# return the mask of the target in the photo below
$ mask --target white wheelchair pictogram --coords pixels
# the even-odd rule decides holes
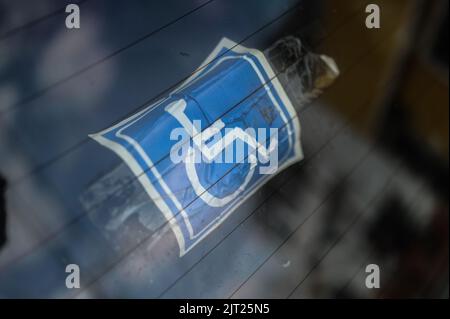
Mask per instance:
[[[255,137],[249,134],[240,127],[236,127],[227,131],[223,137],[214,141],[214,139],[208,143],[208,141],[225,127],[225,123],[220,119],[216,121],[210,126],[201,132],[197,128],[192,120],[185,114],[187,103],[183,98],[168,105],[165,110],[175,118],[186,131],[188,135],[192,138],[193,146],[189,145],[185,161],[185,166],[188,178],[196,194],[200,198],[211,207],[223,207],[233,200],[244,191],[254,175],[258,160],[257,156],[251,150],[248,154],[248,160],[250,167],[246,176],[242,184],[233,192],[223,197],[217,197],[210,192],[201,184],[196,167],[196,159],[199,158],[197,152],[200,152],[207,161],[211,162],[225,150],[229,146],[233,144],[237,139],[249,145],[250,149],[255,150],[263,162],[268,161],[271,152],[277,151],[278,141],[270,139],[270,146],[267,148],[255,139]]]

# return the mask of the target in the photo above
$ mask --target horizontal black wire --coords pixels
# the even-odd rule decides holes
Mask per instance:
[[[255,94],[260,90],[264,89],[264,88],[281,74],[285,72],[285,70],[280,70],[271,78],[265,82],[248,95],[241,100],[219,116],[216,120],[228,114],[235,109],[240,105],[246,100],[251,97]],[[119,191],[123,189],[127,186],[132,184],[135,181],[141,176],[146,173],[152,168],[156,166],[162,162],[169,157],[169,154],[166,155],[159,160],[155,162],[153,166],[148,168],[127,183],[123,184],[119,190]],[[95,208],[98,208],[99,205],[112,197],[107,197],[107,198],[96,204]],[[321,42],[328,38],[332,33],[331,33],[318,40]],[[354,66],[354,64],[348,68],[349,69],[345,71],[341,74],[343,75]],[[344,24],[336,26],[335,31],[347,23]],[[359,12],[354,12],[350,15],[353,16]],[[212,126],[212,124],[204,128],[206,129]],[[194,138],[201,134],[199,133],[192,138]],[[117,195],[113,193],[112,196]],[[346,18],[344,21],[347,22]],[[183,145],[186,143],[188,142],[184,142]]]
[[[255,210],[246,218],[224,238],[216,245],[210,250],[198,261],[191,267],[180,277],[171,285],[165,290],[161,293],[159,297],[163,296],[168,290],[169,290],[180,280],[188,273],[212,251],[219,245],[246,220],[256,211],[258,210],[260,206]],[[90,286],[96,281],[100,278],[104,276],[108,271],[104,271],[102,275],[90,282],[86,288],[84,289],[86,289]],[[130,252],[125,254],[125,256],[129,255],[129,254],[142,244],[142,242],[139,244],[135,246]],[[357,165],[352,168],[355,169],[358,165],[357,163]],[[267,199],[271,197],[270,195],[264,202],[266,202]],[[119,262],[124,259],[120,258]],[[143,242],[147,241],[144,238]],[[118,263],[114,263],[114,265],[112,266],[114,266]],[[109,269],[111,270],[113,267]]]
[[[392,182],[396,175],[395,173],[390,176],[388,181],[385,185],[376,196],[369,201],[366,208],[364,208],[362,213],[358,214],[355,218],[346,229],[333,243],[321,257],[313,266],[308,272],[304,278],[300,281],[288,295],[286,298],[290,298],[295,292],[307,279],[312,273],[321,263],[331,251],[344,237],[346,233],[348,233],[353,225],[357,223],[357,222],[371,206],[371,204],[377,201],[379,196],[383,194],[385,190]],[[241,288],[246,284],[251,277],[271,259],[275,254],[293,235],[302,226],[300,225],[297,229],[292,232],[283,242],[280,246],[276,248],[274,252],[258,266],[256,270],[230,295],[229,299]],[[399,165],[396,169],[396,171],[401,170],[399,169],[403,166]],[[344,285],[343,289],[346,287]],[[307,219],[309,219],[309,215]]]
[[[256,270],[231,294],[229,298],[232,298],[254,275],[259,269],[263,267],[268,260],[275,255],[276,251],[268,257],[264,262],[260,264]],[[380,193],[369,202],[367,207],[362,210],[366,211],[371,207],[370,202],[374,202],[378,200],[379,195],[384,194],[386,190],[391,184],[393,180],[397,174],[391,174],[391,175],[386,184],[379,192]],[[292,291],[290,295],[297,289],[298,289],[305,280],[310,276],[314,269],[316,269],[325,258],[331,250],[330,248],[319,260],[301,281],[301,283]],[[403,165],[400,165],[394,170],[399,172]],[[332,245],[334,247],[339,243],[340,239]],[[344,285],[340,291],[342,291],[347,287]],[[362,217],[358,215],[364,215],[362,214],[358,214],[357,218]],[[277,249],[278,251],[281,247]],[[358,275],[356,273],[354,276]],[[344,236],[339,236],[342,237]]]
[[[143,240],[129,251],[120,257],[119,260],[113,263],[111,268],[107,267],[111,269],[135,250],[142,244],[146,242],[149,238],[153,237],[153,234],[152,234],[143,239]],[[313,155],[313,157],[317,154],[334,139],[332,138],[326,143],[316,152]],[[104,271],[102,275],[95,280],[89,283],[84,289],[86,289],[101,277],[107,273],[107,271]],[[266,202],[268,198],[265,199],[262,204],[258,205],[258,206],[249,216],[255,212]],[[154,233],[156,233],[162,229],[168,222],[168,221],[156,229]],[[303,166],[310,161],[306,160],[302,163]],[[297,114],[293,119],[297,118]],[[305,111],[307,110],[305,108],[302,112],[302,114],[304,110]],[[222,175],[221,179],[225,177],[223,176]],[[178,214],[173,217],[174,219]]]
[[[133,247],[127,252],[120,257],[114,262],[110,265],[111,269],[122,260],[150,238],[154,236],[154,234],[155,234],[164,229],[165,226],[171,222],[171,221],[176,219],[182,213],[180,212],[176,213],[171,219],[166,221],[161,225],[151,234],[147,236],[139,243]],[[207,188],[202,194],[203,194],[213,187],[229,174],[234,169],[239,165],[242,163],[237,163],[222,176],[216,181]],[[200,196],[199,196],[187,204],[188,205],[182,209],[186,208],[197,200]],[[297,119],[299,115],[297,115],[288,121],[290,122]],[[93,282],[90,282],[86,287],[85,289],[90,286]],[[281,128],[285,128],[284,127],[289,124],[287,123]],[[244,160],[245,161],[248,157],[250,155],[247,155]],[[102,275],[106,273],[104,271]],[[102,276],[99,277],[95,279],[98,279]]]
[[[313,213],[306,217],[306,219],[301,222],[298,227],[295,228],[292,232],[273,252],[253,271],[233,292],[228,298],[229,299],[233,297],[256,273],[275,255],[277,251],[278,251],[287,243],[289,239],[293,237],[298,230],[304,225],[305,225],[308,220],[319,210],[326,201],[328,201],[331,196],[336,193],[342,183],[338,184],[332,191],[318,207],[314,209]],[[322,257],[319,262],[313,266],[307,274],[307,276],[302,280],[305,281],[306,279],[315,268],[317,268],[323,259]],[[385,187],[383,187],[380,191],[381,194]],[[369,201],[367,205],[371,202]]]
[[[240,101],[225,112],[221,114],[218,118],[222,118],[224,116],[228,114],[240,105],[247,99],[254,95],[258,91],[263,89],[270,83],[275,79],[282,73],[286,70],[279,70],[275,75],[252,92],[247,96]],[[164,160],[168,158],[170,154],[168,154],[162,158],[154,163],[152,167],[150,167],[145,170],[140,174],[126,183],[121,185],[121,187],[116,191],[118,192],[122,190],[133,183],[141,176],[146,173],[152,168],[156,166]],[[97,208],[104,202],[110,199],[117,194],[113,193],[101,201],[95,204],[94,206],[90,207],[89,211],[91,211],[91,208],[95,208],[93,210]],[[330,35],[327,35],[318,41],[324,41]],[[340,25],[336,27],[338,29],[342,26]],[[212,126],[212,125],[207,126],[206,129]],[[201,133],[199,133],[193,137],[194,138]],[[188,140],[182,144],[188,143]]]
[[[321,260],[324,260],[322,259],[326,257],[326,255],[332,250],[327,251],[327,252],[323,258],[321,258]],[[300,282],[303,282],[308,277],[310,273],[308,273],[308,275]],[[298,288],[299,287],[295,288],[291,294]],[[302,284],[300,283],[298,286],[299,286]],[[83,2],[85,1],[80,1]],[[84,0],[86,1],[88,0]],[[334,248],[334,245],[333,246]]]
[[[33,20],[20,26],[15,27],[1,34],[0,35],[0,41],[4,40],[36,25],[48,19],[63,13],[65,13],[65,8],[67,7],[63,7]],[[72,4],[76,4],[80,6],[89,0],[81,0],[77,1],[72,1]]]
[[[90,212],[99,207],[102,203],[111,198],[115,195],[115,192],[89,209],[88,211],[83,214],[77,214],[78,216],[74,218],[70,221],[64,226],[60,229],[47,237],[30,251],[34,251],[38,247],[45,244],[45,243],[54,238],[60,234],[68,227],[74,224],[83,217]],[[263,84],[248,96],[243,99],[233,106],[231,109],[224,113],[225,114],[229,112],[246,99],[257,92],[258,90],[263,88],[277,76],[277,75],[268,81]],[[125,187],[135,182],[139,177],[147,172],[147,171],[152,168],[148,168],[142,173],[138,176],[134,177],[125,184],[121,185],[123,187],[115,191],[120,191]],[[6,265],[2,267],[2,269],[16,262],[20,259],[25,257],[29,253],[26,253],[19,256]]]
[[[168,290],[172,287],[183,277],[198,264],[202,260],[230,235],[241,225],[256,212],[273,196],[269,195],[242,221],[228,234],[216,245],[211,249],[191,267],[189,268],[187,272],[180,277],[176,281],[160,294],[158,298],[159,298]],[[102,277],[109,271],[113,269],[114,267],[128,256],[134,251],[147,241],[152,236],[147,236],[149,237],[143,239],[139,244],[134,247],[128,252],[121,256],[118,261],[112,264],[107,270],[102,273],[102,275],[95,279],[85,286],[84,290],[88,289],[90,286]],[[327,141],[318,151],[313,154],[311,158],[313,158],[326,146],[334,139],[330,139],[330,141]],[[308,159],[302,162],[302,167],[308,163],[310,163]]]
[[[177,87],[193,75],[200,71],[237,46],[248,40],[263,30],[284,17],[300,7],[300,5],[296,5],[275,18],[258,29],[245,37],[234,46],[226,50],[211,61],[183,78],[170,87],[165,89],[156,95],[150,98],[145,102],[136,108],[127,113],[115,122],[110,125],[110,126],[120,122],[133,114],[137,113],[144,108],[149,106],[152,102],[157,100]],[[36,174],[42,170],[45,169],[62,158],[70,154],[83,145],[92,140],[88,137],[86,137],[57,155],[41,164],[37,165],[32,169],[16,179],[9,182],[10,188],[15,184],[19,183]]]
[[[253,92],[249,95],[243,98],[243,99],[233,106],[228,110],[219,116],[219,118],[224,116],[233,110],[237,107],[247,99],[253,95],[258,91],[262,89],[270,82],[280,74],[285,71],[280,71],[273,77],[264,83]],[[153,166],[148,168],[139,175],[129,181],[121,186],[117,191],[118,192],[135,182],[139,177],[146,173],[153,167],[154,167],[160,163],[170,155],[167,155],[155,162]],[[93,210],[97,208],[104,202],[110,199],[117,194],[113,193],[112,193],[100,202],[96,203],[93,207],[90,207],[89,211]],[[325,40],[329,35],[328,35],[319,40],[321,41]],[[338,29],[341,26],[337,26]]]
[[[278,193],[278,189],[275,189],[272,193],[267,196],[263,202],[259,205],[229,233],[221,240],[211,249],[205,254],[195,263],[187,269],[187,271],[177,278],[175,281],[159,294],[158,298],[161,298],[183,278],[199,264],[205,258],[213,251],[227,238],[246,221],[252,216],[270,199]],[[297,170],[304,167],[307,163],[324,149],[337,135],[331,138],[320,148],[318,152],[315,152],[313,156],[308,160],[304,161],[301,166],[298,167]],[[321,203],[312,213],[308,218],[310,217],[322,206],[335,190],[327,195],[325,199]],[[280,188],[284,186],[296,176],[293,174],[288,178],[281,184]],[[358,164],[353,167],[351,172],[346,175],[343,180],[347,178],[353,170],[357,168]],[[344,126],[340,129],[343,129],[347,126]]]
[[[76,77],[114,57],[134,46],[151,37],[181,20],[190,15],[196,12],[212,2],[216,1],[218,0],[209,0],[195,8],[189,11],[177,18],[157,28],[124,46],[121,48],[86,66],[75,72],[57,81],[43,89],[39,90],[25,98],[13,105],[0,111],[0,115],[8,113],[14,110],[18,107],[23,106],[45,94],[51,90]]]
[[[275,254],[293,235],[290,236],[270,255],[248,276],[246,280],[240,284],[238,288],[234,290],[234,292],[228,297],[231,298],[251,279]],[[371,207],[370,203],[376,201],[377,196],[383,194],[392,182],[396,174],[392,174],[385,186],[381,188],[379,192],[366,206],[363,210],[369,209]],[[316,267],[320,266],[319,265],[324,259],[328,253],[328,251],[310,270],[302,281],[303,283]],[[297,232],[306,222],[311,217],[311,215],[306,218],[306,220],[301,223],[300,227],[293,231],[293,233]],[[338,244],[335,242],[334,246]],[[297,288],[301,285],[300,283]],[[341,290],[345,288],[344,286]]]
[[[275,190],[259,205],[242,221],[228,234],[211,249],[195,263],[180,277],[171,285],[158,296],[161,297],[172,287],[188,273],[210,253],[224,241],[224,240],[257,211],[278,191]],[[90,282],[83,290],[83,291],[93,284],[108,272],[114,268],[114,266],[124,259],[144,243],[152,236],[148,236],[147,239],[144,239],[138,244],[128,252],[123,255],[117,262],[113,263],[112,267],[108,267],[108,270],[104,271],[102,275]],[[315,156],[329,144],[337,135],[335,135],[325,143],[319,150],[314,153],[312,157],[304,161],[300,167],[299,165],[299,169],[309,163],[309,160]],[[287,184],[293,177],[295,175],[291,175],[282,185]],[[340,129],[344,129],[348,126],[349,122],[344,126]],[[363,107],[357,109],[359,111],[363,110]],[[302,112],[307,110],[305,108]],[[366,104],[364,102],[364,107]]]
[[[71,222],[70,224],[72,224]],[[81,216],[80,217],[81,219]],[[78,219],[78,218],[77,217],[77,219]],[[74,220],[74,222],[75,222],[75,221]],[[164,225],[163,224],[163,226],[164,226]],[[52,235],[52,237],[53,237],[53,236]]]
[[[268,196],[266,198],[261,205],[260,205],[254,210],[240,223],[228,234],[211,249],[204,255],[195,263],[182,275],[172,284],[159,295],[159,299],[161,297],[181,280],[185,276],[191,271],[207,256],[217,247],[230,235],[238,228],[260,208],[266,202],[279,191],[277,189]],[[281,187],[287,184],[296,174],[292,174],[287,180],[282,183]],[[337,136],[335,134],[330,140],[325,143],[319,150],[319,152],[330,142]],[[298,168],[299,169],[309,162],[309,160],[307,160],[302,163],[303,165]],[[340,129],[345,129],[349,125],[349,121],[347,121],[347,124]],[[362,106],[360,110],[358,107],[358,111],[363,110]],[[315,152],[314,155],[315,156],[318,152]],[[368,103],[364,103],[365,106]],[[352,169],[355,169],[355,165]],[[318,206],[320,206],[324,203],[323,203]],[[379,41],[382,42],[384,41]]]

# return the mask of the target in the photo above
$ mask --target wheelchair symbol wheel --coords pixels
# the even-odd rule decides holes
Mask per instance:
[[[251,180],[253,176],[255,169],[255,165],[252,164],[246,176],[244,181],[237,190],[230,194],[223,197],[217,197],[212,194],[206,189],[202,185],[200,181],[198,176],[195,162],[196,150],[192,147],[190,147],[187,156],[188,157],[185,164],[187,175],[196,195],[201,198],[204,202],[210,206],[215,207],[220,207],[224,206],[235,199],[241,193],[245,190],[248,184]]]
[[[202,199],[205,203],[212,207],[220,207],[224,206],[233,200],[244,191],[254,175],[256,159],[255,155],[250,154],[249,158],[251,165],[243,183],[240,187],[231,194],[221,197],[213,196],[201,183],[197,171],[195,158],[201,158],[204,154],[210,161],[223,151],[227,144],[223,144],[219,141],[216,143],[221,143],[221,148],[210,147],[205,145],[205,141],[212,137],[216,132],[221,130],[225,125],[220,119],[211,126],[202,132],[198,132],[192,120],[188,118],[185,112],[187,105],[186,99],[180,99],[168,105],[165,110],[173,116],[181,124],[191,137],[194,143],[194,147],[190,146],[186,156],[185,164],[187,175],[196,195]],[[228,142],[232,142],[236,137],[228,138]],[[227,134],[222,138],[227,140]],[[246,134],[239,130],[241,134]],[[230,136],[234,136],[232,132]],[[256,141],[253,144],[257,145]],[[199,152],[202,154],[195,154]]]

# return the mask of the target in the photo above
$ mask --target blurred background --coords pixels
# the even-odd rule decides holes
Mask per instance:
[[[267,0],[112,1],[0,0],[0,298],[42,298],[400,298],[449,298],[448,262],[448,0],[345,1]],[[199,66],[223,36],[248,47],[264,50],[285,35],[299,36],[308,49],[334,58],[341,72],[338,80],[317,99],[299,109],[305,159],[277,175],[186,256],[179,258],[177,243],[164,218],[120,159],[87,137],[131,115],[170,91]],[[82,28],[69,30],[65,25],[67,3],[79,3]],[[67,263],[81,266],[81,289],[67,289],[65,285]],[[381,29],[367,29],[365,7],[372,2],[381,8]],[[365,284],[368,264],[380,266],[380,289],[368,289]]]

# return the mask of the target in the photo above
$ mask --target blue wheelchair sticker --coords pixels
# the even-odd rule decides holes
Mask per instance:
[[[278,172],[303,158],[300,142],[300,124],[293,106],[266,58],[260,51],[246,48],[224,38],[195,73],[165,98],[149,106],[112,127],[90,136],[102,145],[112,150],[127,164],[146,192],[163,214],[174,233],[182,256],[190,250],[217,227],[242,203]]]

